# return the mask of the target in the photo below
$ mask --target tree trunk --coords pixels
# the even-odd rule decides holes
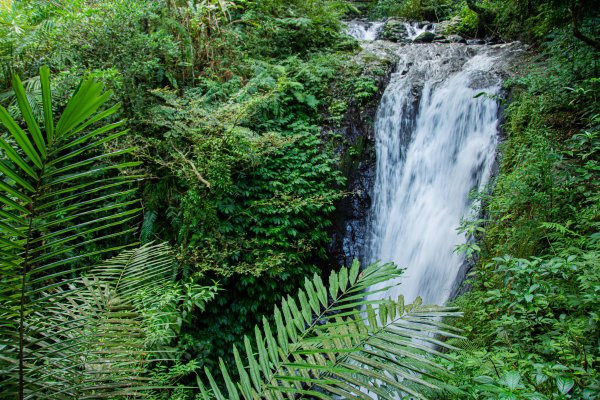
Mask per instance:
[[[586,35],[580,31],[580,25],[582,22],[582,17],[584,14],[584,2],[578,1],[576,6],[570,9],[572,17],[572,21],[573,33],[574,37],[582,41],[597,50],[600,50],[600,40],[590,37]]]

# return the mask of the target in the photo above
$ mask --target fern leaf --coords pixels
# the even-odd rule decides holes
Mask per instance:
[[[118,105],[102,110],[111,92],[103,92],[102,85],[92,79],[84,80],[67,104],[60,117],[54,118],[48,68],[42,67],[38,80],[23,85],[17,76],[13,78],[13,92],[20,119],[14,119],[5,108],[0,105],[0,149],[4,153],[0,165],[0,289],[1,302],[0,309],[0,383],[5,393],[16,398],[70,397],[78,389],[71,384],[73,375],[81,372],[81,362],[69,350],[83,348],[65,331],[77,332],[83,329],[83,315],[77,320],[61,320],[61,313],[72,316],[73,309],[59,307],[58,299],[74,306],[83,304],[76,294],[85,291],[79,278],[100,256],[131,247],[129,238],[135,229],[127,224],[139,214],[140,208],[132,187],[138,175],[119,175],[123,171],[135,168],[139,163],[126,160],[133,149],[126,149],[109,153],[103,151],[104,146],[125,133],[118,130],[124,122],[108,124],[103,122],[118,110]],[[108,313],[106,287],[97,287],[96,304]],[[45,309],[56,311],[53,316],[43,313]],[[21,119],[25,122],[21,127],[16,121]],[[108,331],[117,328],[106,325]]]
[[[407,396],[425,400],[428,395],[438,393],[445,388],[444,378],[450,373],[435,361],[434,356],[444,356],[440,349],[453,347],[439,338],[444,337],[460,338],[456,329],[442,323],[440,318],[461,317],[455,308],[422,305],[419,301],[405,307],[402,297],[396,301],[387,299],[365,302],[363,298],[372,292],[373,287],[401,275],[401,271],[392,264],[372,265],[360,273],[358,264],[354,263],[350,270],[344,268],[338,273],[333,272],[329,278],[330,286],[328,291],[318,276],[306,281],[304,289],[299,292],[298,301],[288,298],[275,311],[275,335],[269,323],[264,321],[262,330],[256,327],[254,348],[259,352],[256,360],[250,338],[245,338],[246,361],[234,350],[236,367],[241,379],[234,384],[223,364],[220,371],[225,375],[226,395],[207,370],[207,377],[216,398],[273,398],[332,398],[367,399],[374,395],[383,400]],[[200,387],[203,396],[209,395],[203,383]]]

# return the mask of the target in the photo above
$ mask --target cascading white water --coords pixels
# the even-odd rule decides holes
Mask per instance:
[[[353,20],[345,22],[346,26],[345,33],[359,40],[371,41],[375,40],[385,24],[382,22],[369,22],[357,20]]]
[[[500,79],[491,70],[495,61],[494,53],[483,48],[476,50],[466,46],[429,44],[403,47],[397,71],[383,96],[376,119],[376,144],[377,160],[369,244],[366,250],[366,261],[393,262],[406,269],[404,276],[387,292],[374,294],[378,298],[403,296],[410,302],[420,295],[427,304],[443,304],[448,300],[464,258],[453,251],[456,245],[464,243],[465,237],[457,232],[460,221],[470,211],[469,191],[482,188],[489,179],[497,145],[498,103],[487,96],[476,96],[480,91],[493,95],[499,92]]]
[[[426,23],[424,24],[416,22],[405,22],[404,25],[406,29],[408,39],[413,40],[417,38],[421,33],[426,32],[430,32],[435,33],[435,25]]]

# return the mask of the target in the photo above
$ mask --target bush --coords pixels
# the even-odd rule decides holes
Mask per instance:
[[[422,21],[424,20],[437,22],[446,19],[452,12],[455,6],[455,0],[379,0],[371,11],[371,17],[377,19],[388,17],[397,17],[417,21]]]
[[[465,348],[450,365],[459,372],[461,386],[471,398],[560,399],[593,399],[600,387],[598,342],[600,258],[600,189],[600,127],[597,72],[589,69],[597,56],[567,33],[558,31],[541,58],[544,62],[535,65],[527,73],[511,82],[512,98],[506,113],[505,131],[508,139],[503,145],[501,167],[491,196],[483,196],[490,218],[477,228],[482,235],[479,267],[471,275],[472,290],[457,300],[465,311],[469,340],[461,343]]]

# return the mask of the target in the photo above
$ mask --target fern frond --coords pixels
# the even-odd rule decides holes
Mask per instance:
[[[142,395],[149,390],[147,367],[152,360],[149,351],[145,349],[145,328],[142,319],[134,305],[133,298],[137,290],[143,290],[151,285],[159,286],[171,280],[173,261],[166,243],[126,251],[94,270],[87,277],[71,280],[69,284],[42,295],[43,307],[32,314],[26,321],[27,338],[24,360],[27,370],[24,391],[26,398],[115,398],[122,396]],[[136,277],[143,273],[148,278],[138,281]]]
[[[23,122],[22,126],[0,105],[0,255],[0,384],[6,394],[18,398],[42,396],[46,398],[57,385],[56,395],[69,397],[68,390],[60,391],[70,374],[42,375],[43,363],[54,363],[50,350],[60,355],[59,349],[70,343],[55,341],[66,328],[43,317],[43,310],[57,304],[51,299],[73,300],[69,293],[76,291],[78,277],[103,255],[116,252],[131,246],[129,238],[135,229],[130,222],[138,216],[140,209],[133,185],[139,175],[119,173],[135,168],[140,163],[127,160],[133,149],[105,152],[105,146],[125,133],[123,121],[107,124],[105,120],[118,110],[118,106],[102,109],[110,96],[94,79],[83,80],[58,119],[54,119],[48,68],[40,68],[39,81],[27,88],[15,75],[12,84],[16,104]],[[61,359],[60,363],[72,367],[78,363]]]
[[[153,235],[155,227],[155,223],[159,214],[155,211],[146,211],[144,216],[144,220],[142,226],[140,234],[140,239],[141,243],[147,243],[151,240],[151,236]]]
[[[223,392],[210,372],[206,370],[208,385],[217,399],[255,399],[334,398],[371,399],[374,394],[380,399],[395,398],[406,395],[425,400],[428,394],[444,390],[444,379],[450,373],[434,361],[433,356],[446,357],[441,350],[454,348],[440,339],[446,337],[460,338],[458,330],[441,322],[442,318],[462,316],[455,308],[421,305],[420,301],[405,306],[402,297],[397,300],[366,300],[366,295],[386,290],[386,288],[370,289],[400,275],[401,271],[392,264],[372,265],[361,271],[356,261],[349,270],[345,268],[330,275],[328,290],[318,275],[311,280],[306,280],[304,290],[300,290],[296,299],[288,297],[274,313],[274,327],[264,319],[262,329],[256,326],[254,344],[249,338],[245,338],[243,355],[234,347],[235,369],[241,378],[235,383],[225,365],[221,362],[221,373],[227,390]],[[200,387],[203,396],[209,396],[209,389],[202,383]]]

